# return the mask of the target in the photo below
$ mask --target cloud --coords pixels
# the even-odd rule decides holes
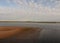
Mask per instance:
[[[8,3],[11,3],[11,1],[17,5],[17,7],[0,7],[0,14],[5,14],[6,16],[4,18],[2,17],[1,20],[19,20],[19,21],[29,21],[30,20],[30,21],[60,21],[59,19],[60,17],[59,16],[60,16],[60,4],[58,0],[55,1],[56,4],[55,7],[51,8],[49,6],[43,6],[43,4],[40,3],[40,4],[37,4],[37,2],[34,2],[34,0],[31,0],[28,2],[26,0],[6,0]],[[51,0],[51,1],[54,1],[54,0]],[[8,18],[7,15],[9,15]],[[47,0],[46,0],[47,1]],[[0,15],[1,16],[1,15]],[[6,17],[7,17],[7,18]],[[3,19],[2,18],[3,18]],[[5,18],[5,19],[4,18]]]

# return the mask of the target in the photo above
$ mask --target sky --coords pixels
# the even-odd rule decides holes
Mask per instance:
[[[49,21],[60,22],[60,0],[0,0],[0,21]]]

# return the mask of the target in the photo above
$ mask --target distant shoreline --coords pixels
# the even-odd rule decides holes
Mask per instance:
[[[0,23],[3,22],[4,23],[8,22],[9,23],[18,23],[16,22],[21,23],[60,23],[60,22],[51,22],[43,21],[45,22],[33,21],[0,21]]]

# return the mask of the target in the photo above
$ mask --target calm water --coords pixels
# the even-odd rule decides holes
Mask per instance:
[[[0,26],[21,26],[34,27],[39,27],[45,29],[60,29],[60,23],[27,23],[15,22],[12,23],[8,22],[0,22]]]

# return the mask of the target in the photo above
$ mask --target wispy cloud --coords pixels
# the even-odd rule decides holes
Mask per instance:
[[[9,16],[10,18],[3,19],[1,18],[1,20],[18,20],[21,21],[22,20],[23,21],[24,20],[25,21],[26,20],[26,21],[29,21],[29,20],[32,21],[33,20],[33,21],[59,21],[59,19],[60,17],[59,16],[60,16],[60,1],[59,0],[38,0],[36,1],[36,0],[30,0],[28,1],[28,0],[6,0],[7,1],[7,3],[11,4],[10,3],[14,3],[16,5],[16,7],[6,7],[6,6],[5,7],[0,6],[0,14],[5,14],[5,15],[8,14],[9,15],[11,14],[12,16]],[[0,15],[1,16],[1,15]],[[7,16],[6,17],[7,17]],[[11,19],[10,19],[11,18]]]

